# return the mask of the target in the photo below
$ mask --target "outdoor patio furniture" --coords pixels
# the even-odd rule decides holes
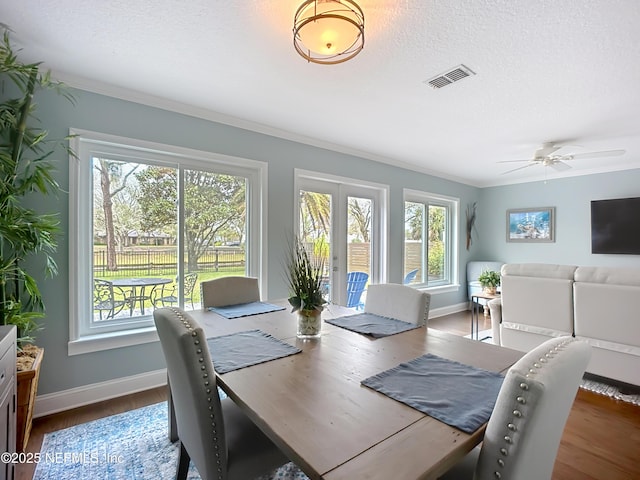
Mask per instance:
[[[169,285],[163,285],[159,288],[155,288],[152,301],[154,306],[155,307],[163,306],[161,307],[172,306],[178,303],[179,300],[178,295],[178,280],[176,277],[176,282]],[[189,273],[184,276],[183,295],[183,301],[185,306],[188,301],[191,305],[191,309],[194,309],[193,295],[198,276],[198,273]]]
[[[126,303],[124,300],[115,300],[113,283],[106,280],[94,279],[94,294],[93,311],[99,311],[100,320],[112,318],[120,312],[124,307]],[[105,317],[103,312],[107,312]]]
[[[347,307],[354,307],[357,309],[363,309],[364,305],[361,301],[361,296],[365,289],[369,276],[366,272],[347,272]]]

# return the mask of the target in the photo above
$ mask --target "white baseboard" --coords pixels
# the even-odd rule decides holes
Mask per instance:
[[[468,310],[469,306],[468,302],[460,303],[459,304],[449,305],[448,306],[429,310],[429,318],[435,318],[459,312]]]
[[[108,381],[86,385],[50,394],[38,395],[35,404],[34,417],[40,417],[121,396],[146,390],[167,384],[167,376],[166,369],[154,371]]]

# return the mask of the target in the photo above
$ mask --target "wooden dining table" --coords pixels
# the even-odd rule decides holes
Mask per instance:
[[[485,425],[469,435],[415,409],[362,385],[361,380],[428,353],[473,366],[496,372],[504,372],[522,356],[521,352],[423,327],[379,339],[375,339],[323,322],[321,338],[313,340],[301,340],[296,337],[296,316],[287,310],[230,319],[209,311],[199,310],[187,312],[203,326],[208,338],[247,330],[258,329],[301,349],[300,353],[222,374],[217,375],[218,384],[269,437],[312,479],[436,479],[482,441]],[[357,312],[343,307],[329,306],[323,313],[324,319]]]

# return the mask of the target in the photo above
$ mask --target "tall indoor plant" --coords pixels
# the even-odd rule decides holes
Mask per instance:
[[[38,89],[59,89],[61,84],[51,80],[49,72],[40,73],[39,63],[25,63],[19,60],[11,45],[9,32],[5,30],[0,45],[0,87],[3,95],[0,104],[0,325],[16,325],[19,351],[17,383],[18,387],[18,450],[23,450],[28,438],[43,350],[32,345],[35,332],[41,328],[38,321],[44,317],[44,303],[35,277],[43,269],[46,276],[57,274],[57,267],[52,255],[57,249],[56,235],[59,230],[58,214],[43,214],[28,206],[26,199],[39,194],[45,196],[59,192],[59,187],[53,175],[54,166],[49,159],[56,149],[47,139],[47,132],[36,126],[34,95]],[[33,257],[40,257],[45,266],[27,266],[35,263]]]
[[[292,311],[298,313],[298,336],[302,338],[314,338],[320,336],[321,324],[321,313],[326,303],[324,296],[324,272],[325,262],[322,254],[316,255],[310,254],[304,244],[296,237],[290,246],[287,258],[286,269],[290,295],[288,300],[292,307]]]

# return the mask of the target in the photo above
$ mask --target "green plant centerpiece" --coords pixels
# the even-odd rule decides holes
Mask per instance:
[[[301,338],[316,338],[320,336],[321,326],[321,313],[326,303],[324,296],[324,272],[325,264],[324,255],[309,253],[305,245],[296,237],[290,246],[286,262],[287,279],[289,288],[289,302],[292,307],[292,312],[298,312],[298,324],[297,335]]]
[[[43,300],[33,272],[50,276],[57,274],[57,266],[52,256],[57,248],[56,236],[59,232],[58,214],[43,214],[27,206],[39,195],[47,196],[58,192],[59,187],[53,175],[54,167],[50,159],[55,149],[47,139],[47,132],[36,127],[34,93],[39,89],[60,89],[62,85],[51,80],[49,72],[41,74],[38,63],[27,64],[20,61],[11,46],[9,32],[5,29],[0,45],[0,88],[3,95],[0,104],[0,325],[16,325],[18,350],[17,369],[17,450],[22,452],[28,441],[41,362],[44,350],[33,345],[34,335],[41,327],[38,322],[46,315]]]
[[[483,288],[484,292],[491,295],[495,295],[497,287],[501,284],[501,278],[500,273],[495,271],[489,270],[485,270],[478,276],[478,281]]]

